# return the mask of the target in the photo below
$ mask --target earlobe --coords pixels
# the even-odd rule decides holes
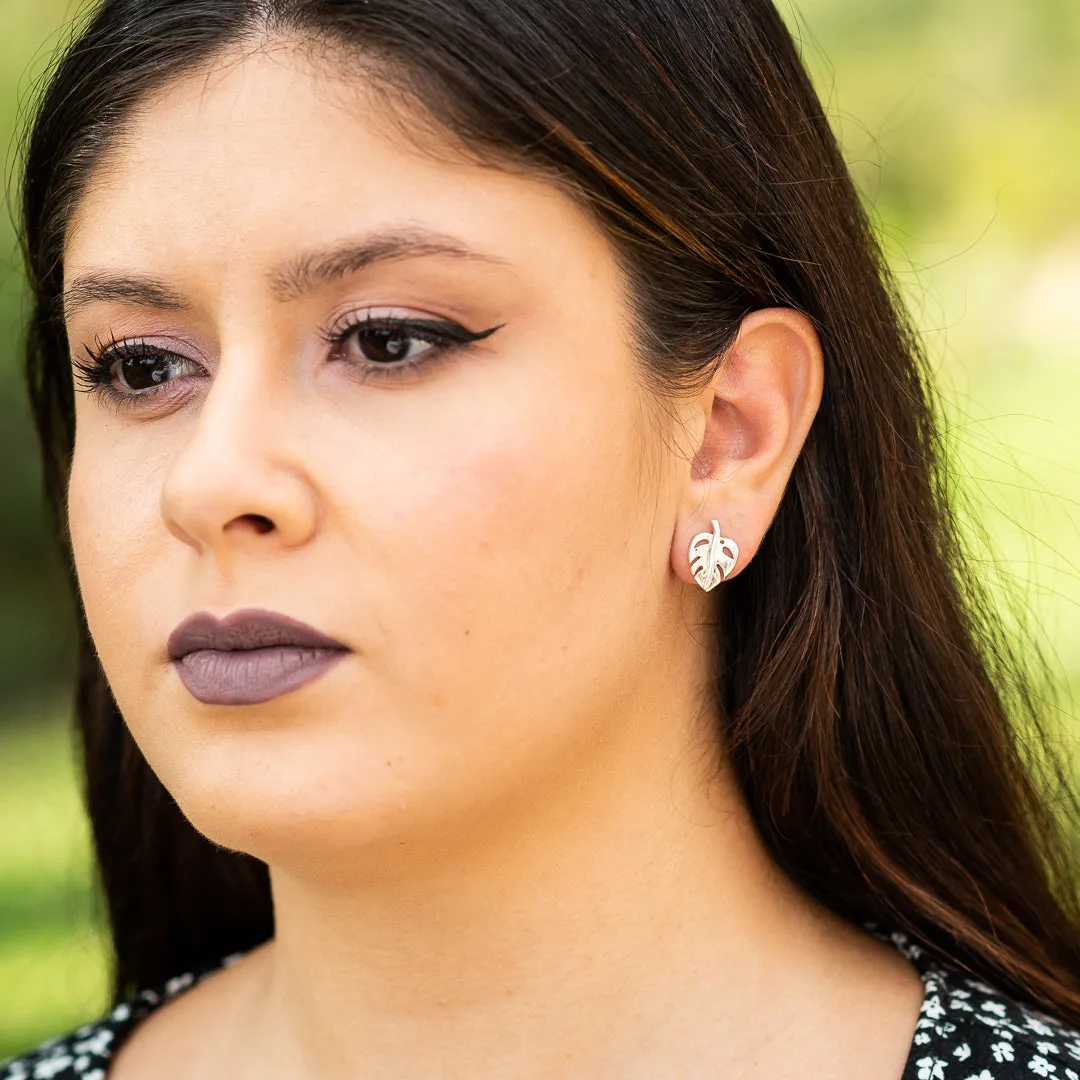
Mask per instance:
[[[822,349],[811,319],[791,309],[775,308],[756,311],[743,320],[737,337],[699,401],[705,419],[686,473],[683,507],[673,540],[673,560],[680,577],[709,590],[749,563],[774,516],[820,403],[823,380]],[[706,555],[705,564],[694,563],[698,554]],[[737,552],[738,566],[729,561],[732,551]]]

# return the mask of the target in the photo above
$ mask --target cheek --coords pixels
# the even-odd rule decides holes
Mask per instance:
[[[533,367],[519,360],[520,378],[499,380],[497,390],[478,387],[425,420],[364,485],[366,492],[340,501],[365,508],[362,521],[344,531],[368,537],[378,550],[368,555],[381,570],[373,579],[381,625],[380,658],[410,710],[449,710],[457,721],[529,725],[536,718],[521,713],[526,698],[566,696],[568,706],[600,669],[617,667],[633,604],[649,571],[648,555],[630,539],[649,532],[638,525],[648,500],[638,488],[640,436],[634,414],[600,378],[592,387],[549,364]]]
[[[131,648],[133,635],[141,630],[132,613],[143,610],[146,592],[160,582],[161,521],[158,506],[160,469],[153,457],[144,453],[125,453],[125,439],[110,439],[107,431],[81,429],[76,441],[68,491],[68,517],[76,575],[91,635],[111,684],[117,689],[135,678],[144,667],[145,655]],[[125,667],[124,656],[132,661]]]

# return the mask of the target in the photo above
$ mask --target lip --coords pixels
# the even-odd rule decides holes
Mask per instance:
[[[185,687],[198,700],[206,704],[229,705],[257,704],[275,699],[318,678],[351,651],[347,646],[306,624],[279,613],[258,609],[243,609],[221,619],[202,611],[182,621],[172,632],[167,643],[168,657]]]

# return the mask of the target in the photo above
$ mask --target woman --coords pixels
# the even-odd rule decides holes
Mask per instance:
[[[1003,636],[967,575],[947,502],[925,369],[891,291],[850,178],[788,34],[769,0],[105,0],[52,72],[26,145],[22,226],[34,298],[27,367],[50,488],[86,617],[77,705],[91,820],[116,957],[113,1013],[9,1063],[0,1076],[159,1078],[524,1077],[1076,1078],[1080,1066],[1080,924],[1054,770],[1021,747],[1040,719]]]

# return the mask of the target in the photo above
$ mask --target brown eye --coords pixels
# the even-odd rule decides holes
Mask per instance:
[[[347,343],[347,348],[350,353],[377,364],[386,364],[415,359],[433,347],[433,343],[405,329],[359,326],[350,334]]]
[[[331,348],[331,358],[344,360],[363,379],[404,380],[494,333],[502,324],[477,332],[471,332],[455,323],[442,320],[403,318],[389,316],[375,317],[368,315],[341,328],[321,331],[321,336]]]
[[[184,358],[159,352],[148,352],[123,357],[117,361],[114,367],[115,375],[122,388],[135,392],[152,389],[162,385],[185,373],[188,368],[195,366]]]

